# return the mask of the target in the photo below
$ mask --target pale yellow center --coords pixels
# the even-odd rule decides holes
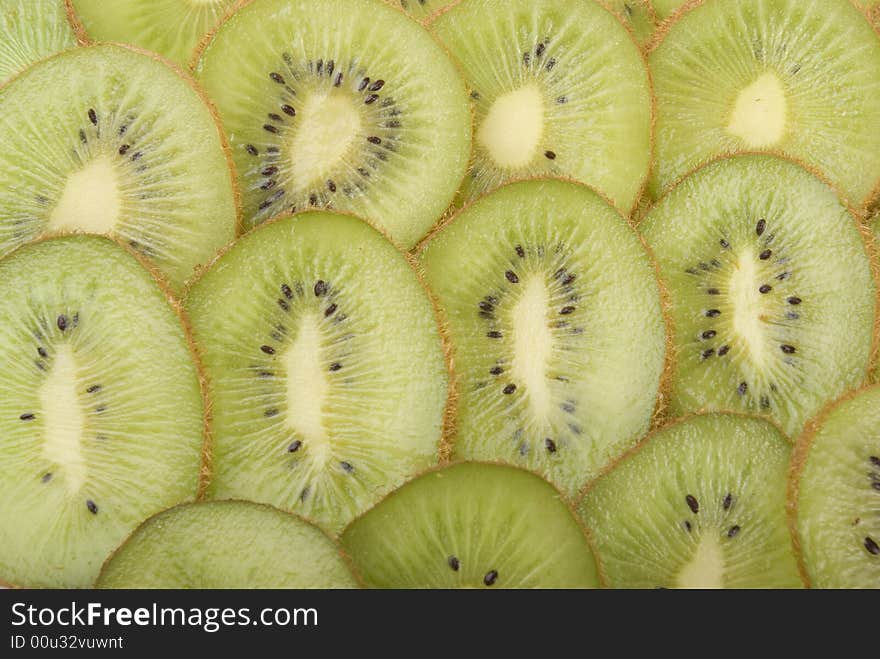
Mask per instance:
[[[762,75],[740,92],[727,127],[728,132],[742,140],[746,147],[759,149],[774,146],[784,137],[787,115],[787,103],[784,89],[780,80],[774,73],[769,72]]]
[[[734,331],[751,356],[754,362],[760,362],[765,350],[764,332],[762,331],[763,319],[763,297],[759,290],[761,284],[755,256],[748,253],[740,254],[738,261],[731,274],[729,282],[729,297],[732,308],[732,325]]]
[[[724,558],[722,549],[716,534],[710,533],[702,537],[691,560],[679,573],[676,585],[680,588],[702,589],[718,589],[724,587]]]
[[[105,234],[112,231],[120,218],[121,202],[117,169],[108,155],[96,157],[81,169],[69,175],[60,199],[50,214],[48,229],[51,233],[74,232]]]
[[[537,86],[530,85],[501,95],[495,100],[477,132],[477,139],[480,145],[486,149],[491,157],[499,167],[511,169],[525,166],[535,157],[544,129],[544,103],[543,96]]]
[[[552,335],[548,326],[549,298],[545,283],[540,277],[534,276],[527,281],[522,295],[513,308],[511,320],[513,329],[514,357],[512,364],[512,376],[524,386],[533,418],[537,420],[544,420],[548,418],[552,407],[552,399],[546,375],[546,369],[552,350]]]
[[[321,359],[322,348],[321,334],[317,317],[311,315],[303,316],[296,338],[280,359],[286,372],[287,396],[287,426],[299,436],[310,456],[319,464],[330,460],[331,448],[328,434],[325,427],[323,410],[329,389],[329,381]]]
[[[356,139],[361,135],[362,121],[361,116],[351,99],[345,95],[332,93],[316,93],[309,97],[297,117],[297,126],[290,148],[290,162],[294,188],[302,190],[318,182],[324,183],[332,171],[337,170]],[[352,167],[357,165],[349,163]]]

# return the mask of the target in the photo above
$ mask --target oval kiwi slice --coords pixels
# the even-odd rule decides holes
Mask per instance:
[[[518,468],[491,464],[463,463],[426,473],[400,488],[348,527],[341,541],[367,586],[382,588],[587,588],[600,586],[597,566],[583,529],[555,489],[539,477]]]
[[[337,545],[318,528],[295,516],[265,505],[239,501],[218,501],[182,505],[163,512],[147,520],[106,561],[95,587],[108,589],[262,589],[357,588],[357,583]]]
[[[476,118],[475,153],[462,195],[466,201],[513,179],[541,176],[562,176],[588,183],[607,195],[623,213],[632,212],[648,173],[651,155],[652,101],[647,66],[636,42],[617,17],[597,1],[555,0],[537,3],[532,0],[464,0],[439,16],[430,27],[459,61],[469,85]]]
[[[232,147],[243,189],[246,226],[251,227],[285,211],[327,207],[355,213],[381,226],[398,243],[408,248],[423,236],[448,207],[464,174],[470,150],[471,122],[464,84],[450,58],[422,27],[398,10],[375,0],[264,0],[246,3],[218,29],[207,43],[195,72],[217,105]]]
[[[774,426],[763,420],[726,414],[712,414],[690,418],[659,430],[589,487],[579,511],[592,532],[596,550],[612,588],[797,588],[802,586],[785,517],[785,491],[791,444]]]
[[[818,412],[825,403],[864,381],[872,349],[876,291],[866,244],[856,220],[830,187],[802,168],[778,157],[748,154],[717,161],[686,178],[648,213],[640,229],[654,252],[671,299],[676,359],[672,382],[671,408],[677,413],[707,409],[736,410],[771,416],[790,434],[798,433],[806,420]]]
[[[0,256],[27,241],[43,235],[76,232],[110,234],[142,254],[166,276],[175,290],[179,290],[196,267],[209,261],[217,250],[233,238],[236,224],[235,193],[224,140],[210,110],[191,81],[148,54],[115,44],[70,50],[35,65],[0,91]]]
[[[204,433],[203,406],[197,370],[181,320],[151,276],[130,254],[104,237],[77,236],[52,239],[23,247],[0,262],[0,359],[3,375],[0,381],[0,552],[0,579],[24,586],[87,587],[95,580],[103,560],[142,520],[160,510],[197,496]]]
[[[654,265],[636,234],[616,210],[590,189],[567,181],[545,180],[510,184],[473,203],[427,243],[421,257],[428,281],[446,315],[452,344],[459,396],[455,452],[460,458],[508,461],[540,472],[572,497],[602,467],[648,432],[664,366],[666,338]]]
[[[850,0],[807,2],[800,0],[706,0],[695,2],[664,27],[662,38],[649,57],[657,100],[656,159],[651,187],[655,198],[688,171],[720,154],[758,150],[782,153],[806,162],[822,171],[854,206],[862,203],[880,178],[880,102],[880,40],[863,14]]]
[[[820,588],[880,588],[880,387],[875,386],[846,396],[823,413],[798,440],[793,461],[789,494],[790,516],[794,537],[800,551],[804,573],[812,586]]]
[[[77,43],[76,35],[68,20],[64,0],[0,0],[0,86],[33,63],[57,52],[75,47]]]
[[[409,262],[387,240],[360,219],[319,211],[278,220],[242,238],[192,287],[186,303],[209,376],[213,416],[213,476],[209,493],[218,498],[246,498],[300,513],[333,531],[340,531],[345,524],[407,478],[438,461],[449,379],[440,334],[431,303]]]

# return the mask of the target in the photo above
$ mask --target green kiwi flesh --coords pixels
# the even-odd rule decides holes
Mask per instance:
[[[342,544],[367,586],[382,588],[588,588],[600,586],[597,566],[582,527],[555,489],[532,473],[508,466],[473,463],[461,463],[424,474],[400,488],[352,524],[342,536]]]
[[[797,0],[704,0],[678,16],[649,56],[657,102],[656,160],[651,187],[655,198],[689,171],[718,155],[746,151],[779,152],[814,166],[835,185],[852,205],[861,205],[880,179],[880,105],[874,101],[880,94],[880,39],[861,11],[849,0],[828,0],[820,3]]]
[[[237,217],[232,175],[219,129],[209,109],[191,83],[152,56],[116,44],[73,49],[36,64],[0,91],[0,257],[33,238],[62,233],[80,232],[109,234],[132,247],[163,273],[178,292],[197,266],[207,263],[218,249],[234,238]]]
[[[642,52],[618,17],[600,3],[570,0],[536,3],[531,0],[464,0],[439,16],[430,27],[458,60],[470,88],[476,123],[474,156],[459,201],[467,201],[510,180],[539,176],[572,178],[596,187],[627,215],[634,207],[650,167],[652,106],[649,76]]]
[[[789,442],[774,426],[764,420],[725,414],[712,414],[690,418],[656,432],[605,475],[592,484],[579,508],[591,534],[610,586],[618,588],[795,588],[802,587],[785,515],[786,478],[791,450]]]
[[[677,415],[699,410],[729,410],[766,415],[776,420],[790,436],[799,433],[804,423],[828,402],[864,381],[872,351],[876,290],[866,245],[855,218],[830,187],[798,165],[774,156],[743,155],[720,160],[692,174],[671,191],[648,213],[640,228],[659,263],[661,277],[669,291],[676,357],[672,380],[671,409]]]
[[[811,586],[817,588],[880,588],[880,387],[875,386],[845,398],[828,411],[797,441],[790,504],[803,564]]]
[[[77,43],[76,35],[67,18],[64,0],[0,0],[0,82],[0,86],[35,62],[57,52],[75,47]]]
[[[619,213],[591,189],[556,179],[509,183],[466,208],[426,244],[420,257],[428,283],[443,309],[452,345],[458,391],[455,454],[465,459],[509,462],[536,471],[572,496],[609,461],[631,446],[649,430],[664,367],[666,336],[654,266],[640,239]]]
[[[105,563],[96,586],[105,589],[267,589],[358,588],[357,583],[337,545],[318,528],[295,516],[265,505],[239,501],[216,501],[180,505],[146,520]]]
[[[279,214],[317,208],[330,208],[363,216],[384,229],[396,243],[408,248],[423,237],[449,206],[465,172],[470,150],[471,122],[465,85],[449,57],[424,28],[397,9],[374,0],[262,0],[245,4],[223,24],[207,44],[195,70],[198,78],[215,102],[231,144],[242,187],[246,226],[251,227]]]
[[[318,210],[268,223],[238,241],[191,289],[185,302],[210,381],[210,399],[213,405],[213,476],[209,490],[212,497],[249,499],[291,510],[335,532],[393,488],[438,461],[448,389],[448,375],[439,330],[431,302],[407,259],[376,231],[358,218]]]
[[[653,35],[656,27],[654,11],[650,5],[650,0],[605,0],[605,4],[617,14],[620,18],[632,31],[637,42],[643,45],[647,43]]]
[[[203,405],[198,375],[181,320],[151,275],[128,252],[104,237],[71,235],[24,246],[0,262],[0,406],[0,580],[26,587],[88,587],[94,582],[104,558],[148,516],[197,495],[204,434]]]

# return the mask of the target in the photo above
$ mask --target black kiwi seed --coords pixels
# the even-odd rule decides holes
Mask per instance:
[[[780,347],[783,353],[788,354],[793,354],[796,352],[796,348],[793,346],[785,344],[784,344],[780,346]]]
[[[310,492],[310,487],[306,486],[307,487],[303,488],[301,492],[299,497],[302,502],[305,502]]]
[[[515,245],[515,250],[517,254],[520,258],[524,258],[525,257],[525,253],[524,248],[520,245]]]
[[[279,74],[275,72],[270,72],[269,76],[273,81],[279,84],[285,84],[285,81],[283,77]]]
[[[380,137],[375,136],[371,136],[367,138],[367,141],[371,143],[372,144],[377,145],[381,144],[382,141]]]
[[[124,155],[129,151],[130,147],[130,145],[126,144],[124,144],[119,147],[118,151],[119,155]]]
[[[287,450],[289,453],[293,453],[297,452],[302,445],[302,441],[298,440],[294,440],[288,447]]]
[[[318,280],[315,284],[313,289],[315,297],[320,297],[326,294],[327,290],[327,284],[322,280]]]
[[[494,306],[490,303],[485,301],[481,301],[477,304],[481,310],[485,312],[490,313],[494,311]]]
[[[550,438],[545,438],[545,446],[546,450],[550,453],[555,453],[557,450],[557,446],[555,442]]]
[[[701,358],[704,360],[711,358],[715,353],[715,349],[709,348],[701,353]]]
[[[376,99],[377,101],[379,97],[377,94],[371,94],[366,97],[364,103],[368,105],[375,103]]]
[[[874,456],[870,456],[870,462],[876,467],[880,467],[880,457]]]
[[[45,358],[49,356],[46,350],[41,346],[39,347],[38,347],[37,351],[40,356]]]
[[[98,512],[98,507],[94,501],[90,499],[86,501],[86,505],[89,511],[95,516]]]
[[[285,298],[289,300],[293,299],[293,291],[288,284],[282,284],[280,289]]]
[[[721,311],[717,309],[710,309],[705,312],[705,316],[710,318],[714,318],[719,316],[721,315]]]
[[[715,288],[711,288],[707,289],[707,294],[712,295],[720,295],[720,293],[719,289]]]
[[[505,395],[509,395],[514,393],[516,390],[516,385],[511,383],[505,386],[502,391]]]
[[[757,223],[756,228],[756,232],[758,236],[761,236],[764,232],[766,228],[766,220],[764,219],[760,219]]]
[[[50,471],[41,477],[41,482],[43,483],[47,483],[52,479],[53,475]]]
[[[723,345],[718,349],[717,354],[720,357],[722,357],[729,353],[730,348],[728,345]]]
[[[90,108],[88,111],[88,115],[89,119],[93,125],[97,126],[98,120],[97,114],[95,110]]]
[[[576,310],[576,307],[572,306],[566,306],[561,309],[559,313],[562,315],[568,315],[572,313]]]
[[[730,243],[726,240],[722,238],[719,242],[720,242],[721,247],[725,249],[729,249],[730,247]]]
[[[292,117],[296,116],[296,109],[291,106],[287,104],[282,104],[281,107],[282,112]]]
[[[100,384],[94,384],[96,385],[92,385],[87,388],[86,392],[90,394],[96,393],[101,391],[102,387]]]
[[[275,134],[278,134],[279,132],[278,128],[270,124],[263,124],[263,129],[268,132]]]
[[[875,540],[874,540],[869,536],[864,538],[864,545],[867,551],[873,555],[880,555],[880,547]]]
[[[742,396],[746,394],[748,387],[747,383],[745,382],[741,382],[738,387],[737,389],[739,394]]]
[[[799,305],[802,303],[802,299],[798,297],[794,296],[787,298],[787,302],[792,305]]]
[[[25,413],[20,415],[20,420],[27,421],[35,419],[35,414],[31,413]]]
[[[555,160],[556,158],[556,153],[550,150],[546,150],[544,154],[547,159],[551,160]]]
[[[286,312],[290,310],[290,306],[288,302],[286,300],[279,298],[277,301],[277,303],[282,310],[286,311]]]
[[[498,339],[503,338],[503,334],[499,331],[493,330],[486,333],[488,338]]]
[[[725,510],[729,510],[732,504],[732,494],[728,493],[725,497],[722,504],[724,509]]]
[[[342,366],[342,364],[338,362],[334,362],[334,363],[330,365],[329,370],[331,372],[335,372],[341,370]]]
[[[68,318],[62,314],[57,317],[56,323],[59,330],[65,331],[68,325]]]
[[[758,257],[762,260],[768,260],[772,255],[772,251],[768,249],[762,252]]]
[[[772,291],[772,287],[769,285],[765,284],[761,286],[760,285],[759,292],[762,294],[766,294]]]
[[[459,559],[455,556],[449,556],[447,560],[448,566],[454,571],[459,571],[460,567],[460,563]]]
[[[268,355],[274,355],[276,351],[273,347],[266,345],[261,345],[260,350],[264,353]]]
[[[327,183],[327,187],[329,191],[335,193],[337,189],[337,187],[334,181],[332,180],[328,180]]]
[[[269,119],[277,123],[283,122],[283,118],[279,115],[276,113],[269,113],[268,115]]]
[[[509,270],[505,272],[505,276],[508,281],[512,283],[517,283],[519,282],[519,278],[517,274],[512,271]]]
[[[378,91],[382,89],[385,83],[385,81],[380,79],[381,80],[377,80],[368,88],[372,91]]]
[[[693,495],[689,494],[684,498],[687,504],[691,511],[695,514],[699,512],[699,504],[696,498]]]
[[[701,335],[702,338],[706,340],[711,339],[717,336],[717,332],[714,330],[707,330],[709,331],[704,331]]]
[[[253,156],[255,156],[259,155],[259,150],[258,152],[257,148],[252,145],[248,144],[245,148],[247,152],[248,153]]]
[[[326,308],[324,312],[324,316],[327,317],[331,316],[338,308],[338,306],[334,303],[332,303]]]
[[[492,586],[497,581],[498,575],[498,571],[493,569],[488,572],[484,577],[483,582],[486,586]]]
[[[344,461],[339,462],[341,468],[348,473],[353,473],[354,469],[353,465],[348,462]]]
[[[728,538],[733,538],[738,534],[740,530],[740,526],[738,525],[734,525],[728,530],[727,535]]]
[[[504,371],[502,367],[498,366],[494,366],[496,367],[491,368],[489,372],[490,374],[494,375],[498,375],[503,374]]]
[[[264,417],[269,418],[277,416],[279,412],[277,408],[271,408],[264,411]]]

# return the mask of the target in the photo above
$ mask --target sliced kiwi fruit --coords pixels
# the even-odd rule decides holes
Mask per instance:
[[[799,550],[804,574],[811,586],[819,588],[880,588],[880,387],[876,386],[846,395],[811,423],[796,445],[789,491],[789,507],[792,532]]]
[[[637,44],[616,15],[596,1],[564,0],[536,3],[531,0],[462,0],[438,17],[430,26],[459,62],[469,86],[476,119],[475,152],[459,201],[467,201],[510,180],[544,175],[571,178],[595,186],[627,215],[633,210],[648,173],[651,155],[652,110],[651,89],[646,63]]]
[[[357,218],[315,210],[267,224],[238,241],[193,287],[185,301],[209,376],[213,418],[213,475],[208,494],[220,498],[244,498],[295,511],[335,532],[393,488],[438,461],[450,381],[439,330],[431,302],[410,263],[382,235]]]
[[[68,20],[64,0],[0,0],[0,86],[35,62],[56,53],[77,46],[77,38],[73,28]]]
[[[207,263],[217,250],[233,238],[237,219],[234,183],[224,139],[209,108],[191,81],[153,57],[117,44],[72,49],[36,64],[0,91],[0,257],[26,242],[45,235],[76,232],[109,234],[136,250],[164,274],[178,292],[197,266]]]
[[[679,414],[702,409],[732,410],[770,416],[792,435],[799,433],[805,421],[849,388],[859,386],[865,378],[872,351],[876,292],[867,246],[856,219],[829,186],[802,167],[776,156],[742,155],[719,160],[695,172],[668,193],[645,217],[640,227],[657,260],[670,297],[676,359],[672,380],[671,410]]]
[[[557,490],[539,477],[524,470],[496,464],[462,463],[428,472],[406,484],[354,522],[345,531],[341,542],[368,587],[389,588],[589,588],[601,585],[598,569],[584,530]]]
[[[464,83],[450,58],[423,28],[400,11],[377,0],[262,0],[244,3],[207,42],[196,68],[197,76],[215,102],[230,140],[243,191],[246,226],[251,227],[281,213],[321,207],[355,213],[382,227],[396,243],[408,248],[423,237],[449,206],[465,172],[470,150],[472,122]]]
[[[265,505],[239,501],[214,501],[180,505],[160,513],[143,523],[106,561],[96,585],[105,589],[262,589],[357,588],[358,584],[336,543],[315,526],[295,516]]]
[[[776,427],[764,420],[729,414],[710,414],[688,418],[659,430],[590,486],[580,506],[581,515],[593,535],[594,545],[612,588],[798,588],[802,586],[792,543],[786,525],[785,506],[786,480],[792,445]]]
[[[650,187],[655,198],[687,172],[718,155],[747,151],[781,153],[805,162],[830,179],[852,205],[861,205],[880,179],[880,107],[880,40],[862,12],[849,0],[806,2],[799,0],[706,0],[694,3],[663,27],[663,35],[648,57],[657,99],[656,160]]]
[[[72,17],[93,40],[130,43],[160,54],[182,66],[188,66],[198,43],[222,18],[235,4],[235,0],[124,0],[65,0],[70,8]]]
[[[457,0],[384,0],[389,4],[401,9],[411,16],[421,21],[427,21],[434,15],[455,2]]]
[[[614,11],[631,30],[638,43],[643,45],[647,43],[654,34],[657,18],[649,0],[604,0],[608,7]]]
[[[87,587],[93,583],[105,557],[149,515],[196,496],[203,450],[204,408],[198,373],[182,321],[151,274],[130,253],[107,238],[95,236],[68,236],[25,245],[0,262],[0,420],[0,580],[28,587]]]
[[[606,464],[648,432],[664,368],[666,337],[654,264],[637,235],[618,212],[596,193],[581,185],[556,179],[511,183],[473,203],[427,242],[420,257],[429,283],[444,312],[452,344],[458,390],[455,451],[459,458],[511,462],[541,473],[572,497]]]

